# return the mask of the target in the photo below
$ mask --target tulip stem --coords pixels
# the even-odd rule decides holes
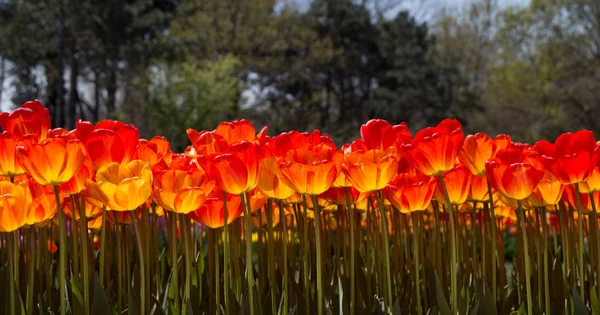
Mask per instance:
[[[355,314],[355,290],[355,244],[354,221],[354,213],[353,211],[349,193],[349,188],[344,186],[344,191],[346,200],[348,213],[350,229],[350,266],[349,270],[350,276],[350,313],[351,315]]]
[[[268,263],[268,274],[270,285],[271,304],[272,314],[277,314],[277,300],[276,298],[277,294],[275,278],[275,264],[274,245],[273,216],[273,212],[272,201],[268,198],[267,204],[264,210],[266,211],[267,227],[268,238],[267,239]]]
[[[120,313],[122,305],[122,295],[123,297],[122,291],[123,285],[122,281],[123,277],[122,275],[123,271],[122,263],[123,259],[122,240],[123,239],[122,232],[119,222],[119,218],[117,213],[113,211],[115,238],[117,248],[116,252],[117,268],[117,309]]]
[[[104,287],[104,282],[105,258],[105,254],[106,232],[106,222],[107,210],[105,205],[103,205],[102,210],[102,218],[101,235],[100,254],[99,258],[100,268],[99,266],[100,272],[100,282],[102,286],[103,289]]]
[[[310,315],[310,307],[307,306],[310,305],[309,275],[309,267],[308,263],[309,258],[308,256],[309,252],[308,233],[308,217],[307,212],[308,207],[307,203],[306,198],[304,198],[303,207],[304,208],[302,212],[303,216],[302,224],[303,228],[303,235],[302,258],[303,280],[305,300],[306,304],[305,309],[305,315]]]
[[[229,296],[230,285],[229,280],[229,263],[230,259],[229,246],[229,217],[227,203],[227,193],[223,190],[223,197],[224,225],[223,229],[224,257],[224,264],[223,268],[224,280],[224,291],[225,313],[226,315],[230,315]]]
[[[581,201],[579,188],[579,184],[575,183],[574,185],[576,193],[577,208],[578,214],[578,236],[579,246],[578,250],[579,258],[579,288],[581,298],[585,301],[584,288],[585,279],[584,268],[584,254],[585,248],[584,248],[583,225],[583,217],[581,209]]]
[[[451,281],[451,304],[452,314],[454,315],[458,313],[458,279],[457,268],[459,264],[457,258],[456,236],[454,216],[451,202],[444,180],[441,174],[438,177],[440,181],[446,200],[447,205],[447,209],[449,216],[450,229],[451,255],[451,261],[450,263],[451,273],[450,277]]]
[[[175,314],[180,314],[180,302],[179,287],[178,264],[177,241],[177,215],[173,212],[169,212],[168,219],[170,221],[171,227],[170,239],[169,250],[171,254],[172,268],[172,281],[174,296],[174,306]]]
[[[13,248],[14,245],[13,240],[14,236],[13,232],[8,232],[6,240],[8,257],[9,279],[9,306],[10,314],[16,314],[15,309],[16,311],[15,304],[15,298],[16,294],[15,294],[14,263],[13,257],[14,253]]]
[[[317,290],[317,295],[318,315],[322,315],[323,309],[323,302],[322,269],[322,265],[323,261],[322,259],[321,236],[321,219],[320,208],[318,203],[318,199],[317,195],[311,195],[313,203],[314,216],[315,222],[315,242],[316,252]]]
[[[60,302],[60,315],[66,315],[66,289],[67,291],[66,282],[66,252],[67,248],[66,233],[66,227],[65,216],[62,210],[60,197],[59,193],[59,189],[58,185],[54,185],[54,191],[56,202],[58,216],[59,226],[59,240],[60,244],[59,263],[59,280]]]
[[[391,310],[394,302],[392,298],[391,272],[390,271],[389,246],[388,232],[387,223],[387,218],[385,214],[385,209],[383,193],[379,191],[375,194],[378,198],[378,205],[380,212],[381,216],[382,228],[382,235],[384,254],[384,263],[382,267],[386,268],[385,269],[386,289],[387,296],[386,300],[386,306],[388,310]]]
[[[34,257],[38,258],[35,254],[36,249],[35,246],[35,240],[36,236],[35,233],[35,229],[32,225],[29,229],[28,239],[29,243],[28,242],[29,247],[28,262],[28,279],[26,301],[26,308],[27,312],[33,314],[33,302],[34,282],[34,278],[36,259],[35,261]]]
[[[525,217],[522,206],[522,201],[517,199],[518,207],[518,221],[520,222],[522,235],[524,260],[525,269],[526,287],[526,294],[528,314],[533,314],[533,309],[532,298],[533,300],[531,285],[531,274],[529,258],[529,249],[528,240],[525,221]]]
[[[416,299],[417,301],[417,314],[420,315],[424,312],[421,305],[420,278],[419,270],[420,266],[419,259],[420,254],[419,251],[419,238],[420,236],[418,218],[418,212],[411,212],[413,227],[413,245],[415,272]]]
[[[87,219],[85,211],[85,203],[78,203],[78,197],[75,195],[72,197],[78,207],[79,211],[80,233],[82,249],[83,284],[84,294],[84,311],[85,315],[88,315],[90,310],[89,287],[89,282],[88,249]],[[73,212],[72,218],[75,218],[74,211]]]
[[[600,237],[598,231],[598,219],[596,206],[594,198],[594,193],[589,193],[589,196],[592,209],[591,214],[591,220],[590,218],[591,224],[592,236],[595,242],[594,246],[590,246],[590,248],[594,248],[596,252],[596,286],[597,288],[600,284]],[[590,250],[590,256],[592,253]]]
[[[140,267],[140,304],[141,314],[146,314],[146,289],[146,276],[145,278],[146,271],[146,267],[144,251],[144,236],[141,231],[139,224],[136,210],[134,210],[129,212],[130,216],[134,226],[134,230],[136,235],[136,241],[138,250]]]
[[[488,188],[488,194],[490,206],[489,207],[491,235],[492,241],[491,243],[492,247],[492,258],[493,262],[491,267],[492,279],[492,296],[494,301],[496,302],[497,292],[497,267],[500,263],[497,251],[496,224],[496,220],[494,203],[491,184],[486,180]],[[483,234],[482,236],[482,242],[483,240]]]
[[[247,276],[248,292],[249,314],[254,315],[254,278],[253,274],[252,247],[252,235],[251,212],[251,207],[249,194],[247,192],[240,195],[243,207],[244,216],[245,224],[245,232],[246,254],[246,266]]]
[[[549,272],[548,249],[548,241],[549,243],[548,234],[548,230],[546,213],[546,209],[544,206],[540,208],[541,212],[540,214],[542,222],[543,236],[544,239],[543,244],[543,251],[544,249],[543,258],[544,288],[544,298],[546,311],[546,315],[551,313],[550,299],[549,278]]]
[[[288,311],[288,272],[287,245],[288,247],[287,240],[287,225],[284,206],[283,205],[283,200],[278,200],[279,204],[280,218],[280,224],[282,228],[283,257],[283,306],[282,315],[287,315]]]

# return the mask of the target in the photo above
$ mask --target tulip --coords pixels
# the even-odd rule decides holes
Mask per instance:
[[[395,208],[404,213],[409,213],[415,211],[421,211],[427,209],[434,194],[436,187],[435,178],[421,173],[418,174],[402,173],[398,174],[390,183],[389,182],[383,191],[386,199],[390,201]]]
[[[362,125],[360,129],[361,138],[369,151],[375,149],[383,151],[394,145],[397,141],[402,143],[410,141],[412,137],[405,122],[398,125],[393,126],[387,121],[380,119],[373,119]]]
[[[33,200],[32,195],[26,180],[13,183],[6,181],[0,181],[0,232],[12,232],[27,224],[27,215],[30,211]]]
[[[27,135],[32,135],[35,141],[40,141],[46,138],[47,133],[50,126],[50,117],[49,110],[42,105],[38,100],[27,102],[10,113],[4,112],[0,113],[0,126],[3,130],[8,132],[18,138]]]
[[[464,165],[456,164],[455,167],[442,175],[448,194],[451,205],[461,205],[466,201],[471,188],[472,176],[471,172]],[[437,184],[437,188],[435,192],[435,196],[438,201],[442,201],[446,199],[446,197],[439,177],[436,178]]]
[[[215,154],[207,158],[208,162],[207,172],[216,182],[216,184],[220,189],[232,194],[240,194],[248,192],[257,187],[258,181],[258,146],[252,142],[243,141],[243,142],[234,144],[229,147],[226,153]]]
[[[398,168],[398,161],[395,155],[396,150],[392,147],[384,151],[375,149],[367,151],[349,152],[345,153],[342,165],[342,170],[354,187],[361,192],[369,192],[381,190],[396,176]]]
[[[153,183],[153,196],[157,203],[165,209],[174,212],[186,214],[200,208],[214,187],[215,183],[214,180],[208,178],[204,172],[200,169],[188,170],[170,169],[168,170],[159,172],[154,174]]]
[[[96,175],[96,182],[89,180],[86,181],[86,186],[88,193],[92,198],[101,202],[111,210],[120,211],[130,211],[135,209],[147,201],[151,195],[152,175],[150,168],[145,162],[138,160],[134,160],[126,164],[119,164],[115,162],[110,163],[100,168]]]
[[[593,170],[595,165],[594,156],[594,151],[596,147],[596,143],[593,133],[587,130],[581,130],[575,133],[565,133],[557,138],[555,144],[553,144],[545,140],[541,140],[535,144],[535,150],[541,154],[541,162],[559,181],[566,185],[575,184],[587,180]]]
[[[487,178],[491,185],[504,195],[509,198],[517,200],[522,200],[528,197],[544,175],[544,171],[538,167],[535,166],[524,152],[517,148],[507,148],[497,152],[496,157],[486,162],[486,170]]]
[[[135,126],[116,121],[105,120],[100,122],[95,126],[86,121],[78,121],[75,136],[83,142],[93,166],[96,170],[107,164],[112,162],[121,163],[128,163],[132,158],[135,153],[139,140],[139,131]]]
[[[226,198],[227,206],[227,222],[225,222],[224,213],[224,203],[221,189],[215,188],[202,206],[198,209],[190,212],[186,215],[193,220],[213,229],[219,228],[236,220],[242,213],[241,198],[237,195],[228,193]]]
[[[82,143],[78,140],[74,139],[70,139],[66,136],[55,137],[47,138],[38,143],[33,142],[31,138],[24,141],[22,146],[17,146],[17,153],[24,169],[32,178],[42,185],[59,185],[67,182],[74,176],[85,161],[86,153]]]
[[[414,165],[418,170],[425,174],[430,176],[439,175],[453,168],[457,157],[463,144],[464,138],[461,124],[457,120],[451,119],[446,119],[438,124],[436,127],[429,127],[418,132],[411,143],[400,145],[404,154]]]
[[[17,155],[16,150],[17,145],[19,142],[19,138],[5,131],[0,134],[0,176],[14,177],[25,173],[25,171],[22,167]]]

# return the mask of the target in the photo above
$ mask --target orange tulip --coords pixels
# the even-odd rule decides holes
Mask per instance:
[[[360,129],[361,138],[366,146],[367,150],[371,150],[375,149],[384,151],[395,144],[400,138],[400,142],[407,142],[411,140],[412,136],[405,123],[393,126],[387,121],[380,119],[373,119],[362,125]]]
[[[3,130],[8,132],[18,138],[27,135],[32,135],[36,142],[45,139],[49,128],[50,128],[50,117],[49,110],[42,105],[38,100],[27,102],[10,113],[4,112],[0,113],[0,126]]]
[[[384,151],[375,149],[367,151],[345,152],[342,165],[342,171],[348,178],[355,188],[361,192],[369,192],[383,189],[397,174],[398,168],[398,161],[396,157],[396,152],[395,148],[391,147]]]
[[[85,189],[85,184],[87,180],[92,178],[94,174],[92,166],[90,161],[86,159],[84,163],[73,177],[67,182],[63,184],[59,185],[59,189],[62,194],[72,195],[79,193]]]
[[[165,171],[159,172],[154,174],[153,187],[153,196],[157,203],[169,211],[186,214],[200,208],[214,187],[215,183],[214,180],[208,178],[201,169],[197,169],[190,171],[175,169],[170,169]]]
[[[115,162],[110,163],[100,168],[96,175],[96,182],[89,180],[86,181],[86,185],[87,193],[94,199],[102,203],[112,210],[121,211],[130,211],[135,209],[147,201],[151,194],[152,190],[152,173],[149,166],[145,162],[138,160],[134,160],[126,164],[119,164]]]
[[[261,193],[270,198],[283,200],[292,196],[295,192],[292,188],[284,183],[281,178],[281,174],[279,168],[278,158],[274,156],[269,157],[264,157],[259,160],[258,178],[257,187]]]
[[[541,140],[535,144],[535,150],[542,154],[541,161],[545,168],[549,170],[559,181],[566,185],[578,183],[587,180],[595,166],[594,155],[594,151],[596,148],[596,141],[592,132],[588,130],[581,130],[574,133],[564,133],[557,138],[555,144],[553,144],[545,140]]]
[[[581,182],[579,187],[581,193],[590,193],[600,191],[600,171],[598,167],[596,165],[592,171],[586,181]]]
[[[221,189],[215,188],[210,196],[206,200],[200,209],[188,213],[187,216],[193,220],[213,229],[219,228],[225,226],[223,195]],[[228,224],[234,221],[241,216],[242,212],[241,199],[239,195],[230,194],[226,194],[226,198],[228,214],[227,223]]]
[[[96,170],[105,165],[112,162],[121,163],[128,163],[132,158],[138,145],[139,139],[139,131],[135,126],[116,121],[105,120],[100,122],[95,126],[91,123],[87,121],[78,121],[75,133],[76,137],[82,141],[88,153],[88,157],[91,161],[93,166]]]
[[[530,154],[517,147],[509,147],[509,148],[498,151],[495,158],[486,161],[486,169],[487,179],[494,188],[507,197],[516,200],[522,200],[528,197],[544,175],[544,171],[536,165],[528,155]]]
[[[257,187],[258,181],[258,146],[254,143],[243,141],[244,142],[232,144],[228,149],[226,153],[214,154],[207,158],[207,165],[206,169],[211,178],[215,180],[217,185],[220,189],[233,194],[239,194],[247,192]]]
[[[155,136],[149,141],[144,139],[140,139],[133,159],[138,159],[144,161],[152,167],[162,161],[165,161],[167,165],[169,164],[171,159],[172,153],[170,150],[170,145],[166,138],[159,136]]]
[[[199,132],[193,129],[188,129],[186,132],[189,138],[192,143],[196,155],[201,156],[208,156],[214,153],[225,152],[228,147],[228,143],[225,138],[221,135],[214,132],[207,131],[203,131]]]
[[[563,194],[564,186],[561,182],[556,179],[549,171],[545,171],[543,177],[534,189],[532,193],[528,198],[530,204],[535,207],[540,207],[550,205],[556,205],[560,200]]]
[[[257,136],[254,126],[248,121],[242,118],[242,120],[229,122],[223,122],[218,125],[214,132],[224,137],[229,145],[243,141],[254,142],[257,137],[259,138],[265,135],[268,127],[264,127]]]
[[[485,202],[489,201],[487,181],[486,177],[474,176],[473,175],[472,179],[468,197],[467,199],[471,201],[476,201]]]
[[[324,192],[330,188],[337,177],[341,167],[342,154],[336,150],[335,146],[331,140],[327,137],[323,136],[318,139],[319,142],[308,146],[289,150],[286,155],[280,158],[280,167],[283,181],[297,192],[303,194],[318,195]],[[316,130],[313,134],[319,134]]]
[[[69,139],[67,136],[46,138],[39,143],[34,142],[29,139],[25,141],[23,146],[17,146],[17,153],[21,161],[23,167],[29,175],[39,183],[43,185],[58,185],[68,182],[77,172],[84,162],[86,157],[86,153],[82,143],[78,140],[74,139]]]
[[[434,178],[420,173],[416,174],[406,173],[400,173],[382,190],[387,200],[390,201],[395,208],[404,213],[409,213],[413,211],[421,211],[427,209],[434,194],[435,188],[436,186]]]
[[[416,134],[412,142],[400,146],[404,154],[414,165],[417,169],[427,175],[439,175],[453,168],[457,157],[463,144],[464,138],[461,123],[454,119],[445,119],[436,126],[423,129]]]
[[[454,168],[443,174],[443,179],[452,205],[460,205],[465,202],[469,194],[473,175],[464,165],[456,164]],[[445,203],[446,198],[439,178],[436,177],[437,188],[435,192],[435,198],[442,203]]]
[[[345,189],[349,189],[348,193],[350,201],[350,204],[354,204],[363,200],[367,198],[372,194],[371,192],[363,193],[359,192],[356,188],[352,187],[333,187],[333,186],[323,193],[319,195],[319,197],[337,205],[347,206],[347,202],[346,198]]]
[[[45,186],[38,183],[32,179],[28,179],[28,183],[33,199],[29,212],[27,212],[26,223],[28,225],[45,226],[57,213],[57,204],[53,188],[49,186]],[[64,197],[61,197],[61,204],[64,200]]]
[[[86,219],[91,221],[87,222],[92,224],[87,226],[91,228],[96,228],[95,224],[101,224],[102,220],[98,220],[101,222],[92,222],[96,218],[100,217],[102,214],[102,208],[96,206],[86,201],[83,203],[85,214]],[[68,219],[73,220],[80,220],[79,209],[79,205],[75,204],[75,209],[71,209],[73,205],[70,200],[66,200],[62,205],[62,209]],[[81,196],[77,196],[78,200],[76,201],[81,204],[82,200]]]
[[[26,224],[26,214],[28,213],[32,203],[32,196],[27,181],[20,181],[16,183],[12,183],[7,181],[0,181],[0,232],[11,232],[21,227]]]
[[[474,135],[468,135],[465,140],[459,156],[461,162],[471,171],[473,175],[480,176],[485,176],[485,163],[488,158],[492,157],[493,153],[494,141],[487,135],[483,133],[477,133]]]
[[[14,177],[25,173],[25,171],[22,167],[16,153],[16,149],[19,139],[15,136],[5,131],[0,134],[0,176]]]

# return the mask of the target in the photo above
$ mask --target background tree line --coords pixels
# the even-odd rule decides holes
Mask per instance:
[[[384,118],[394,123],[406,121],[413,130],[433,124],[448,116],[460,118],[467,130],[512,134],[517,140],[530,141],[540,138],[553,138],[564,131],[585,128],[600,130],[600,41],[600,2],[595,0],[529,0],[520,6],[502,7],[493,0],[477,0],[458,11],[436,10],[426,22],[416,20],[411,12],[398,10],[402,0],[309,0],[297,2],[276,0],[0,0],[0,99],[0,103],[17,105],[38,97],[51,111],[54,126],[74,127],[77,120],[120,119],[137,124],[144,136],[165,135],[179,151],[187,145],[185,128],[212,129],[222,120],[248,118],[258,125],[268,124],[273,133],[294,129],[305,131],[318,128],[330,134],[340,143],[356,137],[360,125],[370,118]]]

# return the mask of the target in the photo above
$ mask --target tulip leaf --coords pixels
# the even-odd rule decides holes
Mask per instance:
[[[434,273],[435,280],[436,300],[439,311],[441,315],[447,315],[451,314],[451,311],[448,304],[447,303],[444,294],[437,272]]]
[[[72,303],[71,305],[73,314],[84,314],[84,309],[90,305],[84,305],[84,301],[81,293],[78,286],[75,282],[75,277],[70,278],[70,288],[72,299]]]
[[[137,304],[137,299],[134,295],[133,290],[130,290],[128,296],[128,310],[127,314],[130,315],[141,315]]]
[[[90,315],[103,315],[112,314],[112,310],[105,293],[102,288],[102,287],[98,276],[96,272],[94,279],[94,289],[92,305]]]
[[[597,294],[597,287],[593,285],[590,291],[590,299],[592,310],[594,314],[600,314],[600,305]]]
[[[512,314],[513,307],[518,305],[518,298],[519,300],[518,293],[518,289],[514,288],[510,293],[504,302],[504,303],[501,309],[500,315],[507,315]]]
[[[589,311],[582,300],[581,297],[575,288],[572,288],[571,292],[573,304],[574,313],[572,314],[584,315],[588,314],[589,315]]]
[[[476,281],[475,285],[476,285],[478,301],[477,306],[480,312],[476,313],[471,314],[492,315],[497,315],[497,310],[494,301],[494,299],[485,281]]]

